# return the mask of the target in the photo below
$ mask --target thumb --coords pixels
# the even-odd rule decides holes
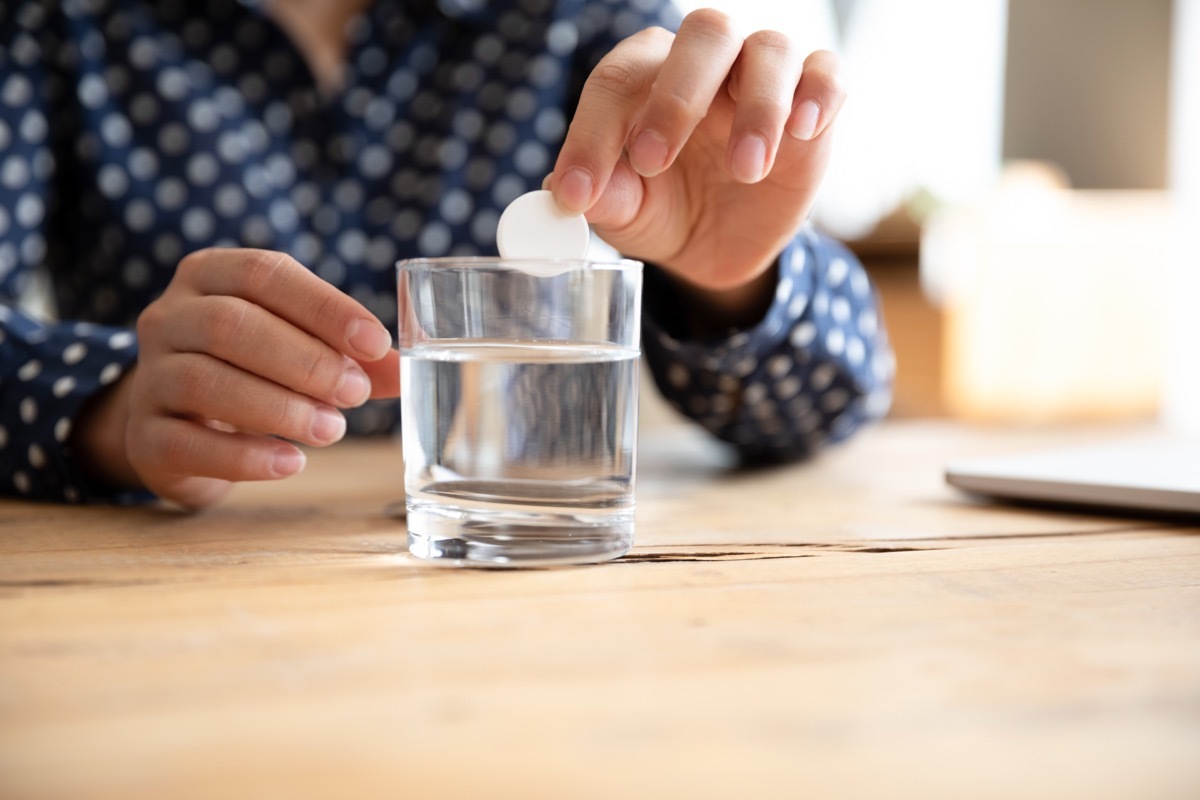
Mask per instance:
[[[383,357],[374,361],[358,361],[371,383],[371,399],[379,399],[394,398],[400,396],[399,354],[397,350],[393,348]]]

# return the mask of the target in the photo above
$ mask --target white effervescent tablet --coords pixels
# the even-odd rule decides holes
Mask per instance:
[[[500,217],[496,235],[499,252],[504,259],[582,260],[586,258],[590,241],[590,229],[583,214],[567,214],[559,209],[550,190],[537,190],[518,197],[509,204]]]

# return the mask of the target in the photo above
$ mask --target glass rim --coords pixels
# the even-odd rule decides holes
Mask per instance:
[[[644,263],[635,259],[624,258],[612,259],[505,258],[500,256],[443,256],[441,257],[419,257],[397,260],[395,264],[396,272],[411,272],[427,269],[452,269],[456,267],[466,270],[507,270],[520,268],[524,265],[552,265],[566,271],[603,270],[621,271],[642,270]]]

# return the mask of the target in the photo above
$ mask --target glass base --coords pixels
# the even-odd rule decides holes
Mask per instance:
[[[407,512],[408,546],[411,554],[419,559],[456,566],[499,567],[532,567],[596,563],[618,558],[631,548],[633,541],[633,509],[624,509],[618,514],[524,514],[517,512],[482,512],[478,509],[459,509],[438,505],[409,503]]]

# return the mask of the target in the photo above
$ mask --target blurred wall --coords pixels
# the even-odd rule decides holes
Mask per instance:
[[[1061,165],[1076,188],[1158,189],[1167,186],[1168,116],[1172,0],[1009,0],[1003,148],[1004,159],[1023,158],[1050,160]]]

